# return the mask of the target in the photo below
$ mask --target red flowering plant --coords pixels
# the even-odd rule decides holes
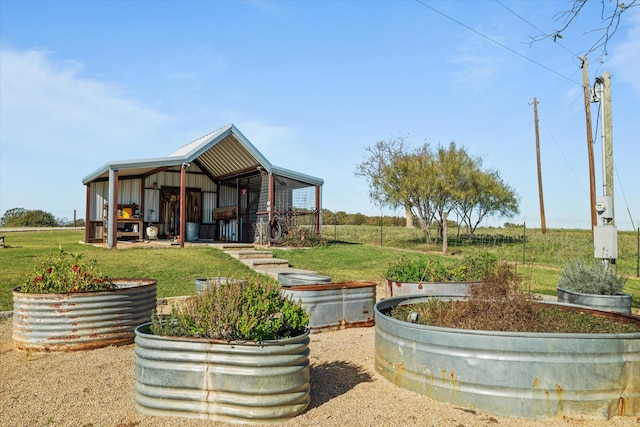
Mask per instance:
[[[97,263],[94,259],[84,263],[79,254],[69,254],[60,249],[56,255],[49,255],[46,260],[40,263],[33,273],[18,290],[27,293],[63,293],[97,291],[103,291],[115,288],[115,284],[110,281],[108,277],[101,274],[97,269]]]

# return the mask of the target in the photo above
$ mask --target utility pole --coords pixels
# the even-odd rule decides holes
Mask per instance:
[[[604,81],[603,86],[602,116],[603,128],[602,136],[603,144],[603,194],[611,198],[611,202],[610,211],[611,217],[605,224],[615,225],[614,207],[613,203],[614,193],[613,162],[612,120],[611,93],[611,81],[609,72],[604,72],[602,77]]]
[[[586,127],[589,169],[590,195],[590,207],[592,231],[592,240],[594,231],[593,230],[597,225],[596,204],[595,171],[593,145],[593,135],[592,130],[590,105],[591,101],[590,96],[590,86],[588,76],[588,64],[586,55],[582,57],[582,64],[584,97],[586,120]]]
[[[603,180],[603,196],[598,198],[596,204],[596,211],[603,222],[602,226],[594,227],[594,258],[602,259],[606,267],[611,273],[616,274],[617,244],[617,228],[615,227],[614,210],[613,169],[612,119],[611,100],[611,87],[610,72],[605,72],[602,77],[597,77],[595,85],[598,89],[598,97],[601,104],[602,118],[602,158]]]
[[[539,199],[541,220],[541,224],[542,234],[546,234],[546,222],[544,206],[543,193],[542,180],[541,165],[540,154],[539,131],[538,124],[537,99],[534,97],[533,101],[535,130],[536,144],[537,166],[538,181],[539,193]]]

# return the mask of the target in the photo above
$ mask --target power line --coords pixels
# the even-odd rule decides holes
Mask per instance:
[[[497,3],[510,12],[526,23],[537,31],[542,34],[544,34],[544,31],[543,31],[530,22],[514,11],[505,5],[499,0],[495,0],[496,4]],[[570,50],[562,44],[558,42],[554,43],[561,47],[574,56],[576,57],[580,56]]]
[[[572,167],[571,164],[568,159],[565,155],[557,140],[544,120],[540,119],[543,123],[549,134],[556,145],[562,156],[567,164],[567,165],[576,179],[585,194],[588,194],[583,184]]]
[[[473,32],[478,35],[507,50],[517,55],[526,60],[531,62],[548,71],[554,74],[578,85],[582,88],[582,84],[577,82],[566,76],[534,60],[497,41],[494,39],[478,31],[434,8],[426,3],[422,0],[415,0],[420,4],[438,14]]]

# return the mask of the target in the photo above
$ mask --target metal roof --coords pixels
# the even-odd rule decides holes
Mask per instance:
[[[241,174],[255,171],[260,168],[268,172],[314,185],[323,185],[324,180],[287,169],[273,166],[249,141],[233,124],[228,124],[185,145],[166,157],[147,159],[109,162],[83,178],[82,182],[86,185],[94,181],[108,178],[110,170],[117,170],[119,176],[139,176],[148,175],[163,169],[178,166],[187,163],[195,162],[208,174],[215,179],[220,180]]]

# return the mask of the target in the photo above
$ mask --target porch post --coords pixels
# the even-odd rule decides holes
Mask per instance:
[[[191,164],[184,162],[181,167],[180,184],[180,198],[179,237],[179,244],[182,249],[184,247],[185,237],[185,228],[186,202],[186,169]]]
[[[108,232],[108,248],[117,248],[117,222],[118,200],[118,170],[109,169],[109,196],[108,203],[109,201]]]
[[[319,234],[321,230],[322,220],[321,197],[321,186],[316,186],[315,189],[315,201],[316,209],[318,213],[316,217],[315,231]]]
[[[268,190],[268,196],[267,207],[269,222],[273,220],[275,212],[274,209],[275,204],[274,197],[274,181],[273,174],[269,171]]]
[[[90,221],[90,204],[91,206],[90,199],[91,192],[90,189],[90,184],[86,184],[86,193],[85,216],[85,235],[84,240],[87,245],[89,243]]]

